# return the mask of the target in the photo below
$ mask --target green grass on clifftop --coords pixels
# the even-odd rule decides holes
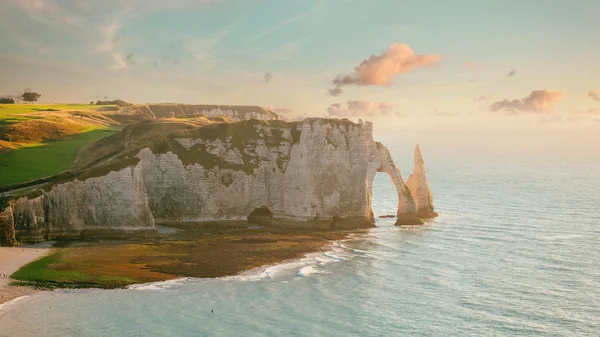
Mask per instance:
[[[75,135],[58,141],[36,144],[28,144],[5,153],[0,153],[0,185],[5,185],[18,183],[54,175],[70,168],[74,161],[80,148],[85,145],[111,135],[119,131],[120,127],[101,128],[95,127],[86,132]]]
[[[46,111],[97,111],[115,106],[107,106],[84,104],[0,104],[0,126],[12,124],[24,121],[30,119],[43,118],[43,116],[25,116],[24,114],[34,113]]]

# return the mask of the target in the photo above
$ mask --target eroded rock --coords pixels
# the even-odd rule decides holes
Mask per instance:
[[[421,217],[430,217],[433,211],[432,199],[419,150],[415,158],[415,170],[407,185],[385,146],[373,140],[372,124],[368,122],[357,124],[346,120],[311,118],[296,122],[250,120],[236,123],[218,124],[169,132],[159,137],[148,138],[147,142],[135,142],[129,137],[143,137],[146,133],[128,129],[128,144],[120,154],[115,154],[103,164],[88,168],[75,179],[59,182],[34,196],[19,198],[14,205],[14,223],[16,236],[30,241],[87,235],[112,236],[122,233],[150,233],[155,231],[154,223],[188,225],[251,222],[264,225],[290,228],[319,229],[365,228],[375,226],[371,204],[373,178],[378,171],[389,174],[398,194],[397,225],[412,225],[422,223]],[[104,154],[101,147],[94,150]]]
[[[434,211],[432,195],[428,181],[424,161],[418,144],[415,149],[414,158],[414,168],[413,172],[409,177],[407,184],[413,195],[416,207],[416,215],[421,218],[433,218],[439,215]]]

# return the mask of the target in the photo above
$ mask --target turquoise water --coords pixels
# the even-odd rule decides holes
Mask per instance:
[[[394,219],[378,219],[378,227],[351,240],[334,243],[328,252],[312,254],[301,260],[265,268],[236,277],[214,280],[189,279],[142,285],[130,290],[79,290],[57,291],[23,299],[0,309],[0,336],[376,336],[600,336],[600,154],[553,150],[531,153],[527,151],[499,150],[492,154],[472,148],[453,151],[437,150],[433,145],[421,144],[439,217],[422,227],[405,229],[392,226]],[[395,213],[395,191],[386,175],[378,174],[375,182],[373,208],[376,216]],[[390,146],[406,177],[410,171],[412,148]]]

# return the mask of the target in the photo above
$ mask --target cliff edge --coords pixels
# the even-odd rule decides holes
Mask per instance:
[[[61,175],[25,196],[12,200],[9,207],[12,214],[15,237],[19,240],[38,241],[60,237],[107,236],[127,234],[143,235],[155,232],[155,224],[224,224],[245,222],[288,228],[321,229],[364,228],[374,226],[374,217],[371,209],[372,183],[377,171],[389,174],[398,193],[397,225],[413,225],[434,214],[432,200],[419,148],[415,154],[415,170],[406,184],[385,146],[373,140],[372,124],[338,119],[310,118],[296,122],[249,120],[232,123],[219,123],[199,126],[186,123],[159,123],[147,122],[128,126],[120,133],[103,139],[85,150],[96,155],[76,163],[79,171]]]

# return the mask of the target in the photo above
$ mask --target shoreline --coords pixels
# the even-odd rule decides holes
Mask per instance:
[[[22,267],[49,254],[52,250],[51,246],[53,242],[45,242],[47,243],[32,245],[27,245],[16,247],[0,247],[0,306],[11,302],[16,299],[23,297],[32,295],[41,291],[28,286],[10,286],[11,282],[18,281],[9,277]]]
[[[265,233],[250,231],[236,237],[244,241],[248,241],[247,245],[265,244],[268,245],[257,250],[273,253],[265,264],[239,269],[234,273],[224,273],[220,275],[208,276],[187,275],[183,273],[164,274],[160,279],[132,283],[120,286],[108,287],[87,286],[75,287],[81,289],[133,289],[150,285],[188,279],[225,280],[239,277],[260,278],[261,274],[269,275],[268,269],[288,264],[299,262],[315,254],[331,252],[336,242],[342,242],[361,232],[351,231],[337,231],[295,232],[277,233],[278,237],[267,243],[261,241]],[[11,263],[8,270],[8,264],[2,264],[2,274],[10,275],[29,263],[70,248],[50,248],[53,242],[48,242],[40,244],[18,247],[0,247],[0,261],[11,259],[17,261]],[[0,309],[25,298],[44,292],[68,287],[45,288],[41,283],[38,290],[35,285],[10,286],[10,282],[23,282],[10,278],[0,279],[0,293],[2,297],[0,301]],[[302,253],[292,258],[288,252],[282,252],[270,251],[271,246],[276,246],[288,240],[288,236],[292,238],[298,236],[302,237],[301,242],[308,237],[317,238],[322,243],[301,247]],[[80,242],[74,244],[72,249],[87,249],[79,245],[85,245],[90,243]],[[104,246],[107,250],[123,244],[122,240],[115,245]],[[219,261],[223,268],[227,265],[227,261]],[[226,235],[219,239],[226,241],[229,239]],[[86,247],[90,249],[98,249],[98,247]],[[180,235],[187,231],[179,231]],[[215,240],[208,237],[206,240]],[[28,255],[20,255],[28,252]]]
[[[88,288],[79,288],[79,290],[114,290],[118,289],[137,290],[142,290],[144,288],[162,284],[168,284],[168,282],[187,281],[190,279],[216,281],[220,280],[225,281],[231,280],[237,278],[247,277],[251,279],[258,277],[257,279],[266,279],[259,276],[265,273],[268,269],[300,262],[308,258],[312,255],[321,253],[325,254],[333,252],[333,247],[336,246],[336,242],[342,242],[348,240],[348,238],[343,239],[332,239],[320,249],[303,254],[303,256],[290,259],[285,259],[275,263],[271,263],[241,271],[235,275],[231,275],[212,277],[198,277],[182,276],[175,278],[149,282],[135,283],[123,287],[107,288],[90,287]],[[52,288],[34,289],[33,286],[10,286],[9,283],[15,281],[19,281],[8,277],[9,282],[3,285],[0,281],[0,294],[4,291],[10,292],[10,290],[16,288],[20,290],[12,292],[15,296],[8,298],[4,295],[4,301],[0,301],[0,317],[7,312],[4,310],[10,310],[8,307],[22,300],[47,292],[51,292],[55,290],[65,288]],[[45,248],[45,253],[36,259],[46,256],[51,252],[52,248]],[[33,259],[20,267],[29,263],[35,261]],[[5,247],[8,248],[19,248],[17,247]]]

